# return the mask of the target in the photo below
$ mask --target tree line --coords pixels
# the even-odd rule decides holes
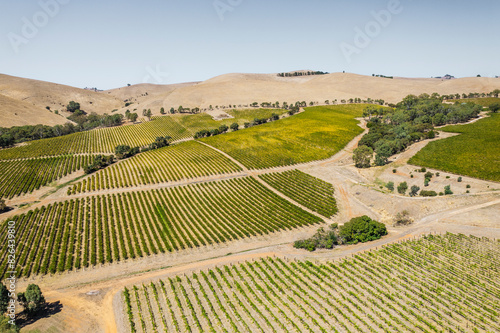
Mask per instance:
[[[401,152],[414,143],[422,140],[435,138],[436,133],[433,128],[440,125],[463,123],[477,117],[484,107],[471,103],[442,104],[442,99],[425,94],[420,96],[409,95],[393,108],[380,108],[369,106],[363,111],[363,116],[367,121],[368,133],[360,141],[358,147],[354,152],[353,158],[357,168],[365,168],[370,167],[372,158],[375,152],[375,165],[380,166],[387,164],[390,156]]]

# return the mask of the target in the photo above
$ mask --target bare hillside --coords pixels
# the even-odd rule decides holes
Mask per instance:
[[[85,111],[102,114],[117,109],[119,113],[124,113],[127,109],[141,113],[143,109],[151,109],[156,116],[162,106],[167,110],[172,107],[207,108],[211,105],[246,105],[256,102],[277,102],[313,101],[322,103],[326,100],[338,100],[354,98],[363,98],[382,99],[388,102],[396,103],[409,94],[433,93],[448,94],[477,92],[487,93],[500,88],[500,79],[488,78],[465,78],[449,80],[420,78],[398,78],[390,79],[346,73],[336,73],[324,75],[289,77],[280,77],[275,74],[238,74],[234,73],[218,76],[200,83],[188,83],[165,85],[143,84],[129,86],[101,92],[95,92],[52,83],[0,75],[0,95],[5,95],[0,104],[0,126],[44,123],[49,124],[64,122],[64,118],[56,116],[45,109],[47,105],[53,110],[61,110],[71,99],[79,102]],[[19,117],[14,114],[26,113],[29,108],[30,117]],[[126,101],[132,103],[125,108]],[[8,104],[6,97],[10,98]]]

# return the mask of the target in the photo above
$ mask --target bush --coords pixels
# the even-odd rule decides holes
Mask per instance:
[[[423,190],[421,191],[420,192],[420,196],[425,197],[434,197],[438,195],[437,192],[433,191],[427,191]]]
[[[396,215],[394,218],[394,226],[404,226],[412,224],[414,222],[412,218],[410,216],[408,211],[406,210],[404,210]]]
[[[403,194],[403,196],[406,192],[408,188],[408,184],[405,182],[402,183],[401,182],[397,188],[399,194]]]
[[[17,297],[19,303],[23,306],[25,311],[30,318],[34,314],[44,309],[46,305],[45,299],[38,285],[30,284],[24,293],[18,293]]]
[[[332,224],[327,231],[323,228],[319,228],[315,235],[309,239],[303,240],[299,240],[293,243],[295,248],[305,249],[312,252],[319,248],[331,249],[338,244],[337,235],[337,230],[338,224]]]
[[[366,216],[357,217],[352,219],[339,228],[339,237],[343,243],[350,244],[356,244],[360,242],[366,242],[376,240],[387,234],[387,230],[384,224],[378,222],[365,215]]]
[[[471,185],[469,184],[465,186],[467,187],[465,188],[470,189],[471,187]]]
[[[457,181],[460,182],[462,182],[462,177],[458,177]]]
[[[454,193],[451,191],[451,187],[452,186],[448,185],[446,186],[445,186],[444,190],[445,190],[444,194],[447,195],[451,195]]]
[[[373,149],[367,146],[363,145],[355,149],[353,153],[353,159],[357,168],[368,168],[370,167],[371,159],[373,155]]]
[[[411,188],[409,196],[410,195],[412,197],[417,195],[419,190],[420,190],[420,187],[419,187],[415,185],[414,184]]]
[[[397,171],[398,170],[394,169],[391,171],[395,174]]]
[[[386,185],[386,188],[392,192],[394,191],[394,182],[390,181],[392,182],[388,182]]]

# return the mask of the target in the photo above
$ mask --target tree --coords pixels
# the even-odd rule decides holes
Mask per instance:
[[[403,196],[406,192],[408,188],[408,184],[406,182],[402,182],[402,184],[401,182],[397,188],[399,194],[403,194]]]
[[[10,318],[4,316],[0,316],[0,332],[5,333],[18,333],[20,330],[20,328],[16,325],[9,322],[10,320]]]
[[[135,122],[136,122],[138,118],[138,114],[136,113],[131,113],[129,117],[130,121]]]
[[[386,184],[386,188],[392,192],[394,191],[394,182],[391,181]]]
[[[150,120],[151,120],[152,113],[151,109],[143,109],[143,116],[147,117],[149,121]]]
[[[165,114],[165,110],[164,107],[161,107],[160,112],[160,114],[164,115]]]
[[[444,187],[445,192],[443,193],[446,195],[451,195],[454,193],[451,191],[451,187],[452,186],[448,185]]]
[[[230,129],[233,131],[235,131],[239,130],[239,126],[238,123],[234,123],[230,125]]]
[[[1,213],[7,210],[7,206],[4,199],[0,198],[0,213]]]
[[[338,244],[338,240],[336,234],[338,226],[336,223],[331,225],[330,226],[327,231],[322,227],[318,229],[318,230],[314,236],[308,239],[303,240],[299,240],[294,243],[294,247],[297,248],[305,249],[309,251],[314,251],[318,248],[322,248],[331,249]]]
[[[369,168],[370,166],[371,159],[373,155],[373,149],[367,146],[363,145],[354,150],[353,155],[353,159],[357,168]]]
[[[131,149],[130,146],[126,145],[119,145],[115,147],[115,154],[118,159],[121,159],[126,158]]]
[[[11,298],[9,296],[9,292],[5,285],[2,283],[0,283],[0,316],[6,313],[8,308],[9,302]]]
[[[500,103],[496,103],[489,105],[489,110],[493,112],[494,113],[498,112],[500,109]]]
[[[24,308],[25,312],[30,316],[45,308],[46,304],[45,299],[38,285],[31,284],[27,287],[26,292],[22,293],[23,292],[17,294],[18,301]]]
[[[226,133],[228,131],[229,127],[226,125],[221,125],[218,130],[219,130],[220,133]]]
[[[171,114],[175,114],[175,109],[172,107],[171,106],[170,113]]]
[[[375,160],[375,164],[378,166],[382,166],[387,164],[388,163],[388,159],[392,154],[392,149],[390,145],[385,143],[381,145],[375,150],[376,155]]]
[[[409,195],[412,197],[417,195],[419,190],[420,190],[420,187],[416,186],[417,185],[413,185],[411,188]]]
[[[497,98],[499,97],[500,93],[500,89],[495,89],[494,91],[493,89],[492,95]]]
[[[372,241],[378,239],[387,234],[387,230],[384,224],[376,221],[365,215],[366,216],[357,217],[352,219],[339,228],[339,238],[341,238],[342,242],[348,244],[356,244],[359,242],[365,242]]]
[[[73,112],[80,109],[80,104],[76,102],[72,101],[70,101],[66,108],[68,112]]]

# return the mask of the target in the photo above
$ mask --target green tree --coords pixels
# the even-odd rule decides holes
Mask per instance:
[[[339,228],[339,236],[343,243],[350,244],[356,244],[359,242],[365,242],[372,241],[378,239],[387,234],[387,230],[384,224],[376,221],[365,215],[366,216],[357,217],[352,219]]]
[[[405,182],[403,182],[399,184],[397,188],[399,194],[403,194],[403,196],[406,192],[408,188],[408,184]]]
[[[20,329],[17,325],[13,325],[10,323],[9,322],[10,318],[4,316],[0,316],[0,332],[5,333],[17,333],[21,330]]]
[[[175,114],[175,109],[172,107],[171,106],[170,113],[171,114]]]
[[[392,192],[394,191],[394,182],[391,181],[386,184],[386,188]]]
[[[119,145],[115,147],[115,154],[118,159],[122,159],[128,157],[128,155],[131,149],[130,146],[126,145]]]
[[[494,97],[498,98],[500,94],[500,89],[494,89],[492,93]]]
[[[68,112],[73,112],[80,109],[80,104],[76,102],[72,101],[70,101],[66,108]]]
[[[392,154],[392,149],[390,145],[385,143],[377,147],[375,151],[376,155],[375,160],[375,164],[378,166],[382,166],[387,164],[388,163],[388,159]]]
[[[371,159],[373,155],[373,149],[367,146],[363,145],[355,149],[353,153],[353,159],[357,168],[369,168],[370,166]]]
[[[448,185],[444,187],[445,192],[443,193],[446,195],[451,195],[454,193],[451,191],[451,187],[452,186]]]
[[[236,131],[240,128],[239,127],[238,123],[234,123],[230,125],[230,128],[232,131]]]
[[[131,120],[129,121],[136,122],[138,118],[138,114],[136,113],[131,113],[129,119]]]
[[[160,114],[164,115],[165,114],[165,110],[164,107],[161,107],[160,112]]]
[[[228,131],[229,127],[226,125],[221,125],[218,130],[219,130],[220,133],[226,133]]]
[[[496,103],[489,105],[489,110],[493,112],[494,113],[498,112],[500,109],[500,103]]]
[[[23,292],[17,294],[18,301],[23,307],[28,316],[31,316],[36,313],[44,309],[46,305],[45,299],[38,285],[31,284],[27,287],[26,292],[22,293]]]
[[[420,187],[419,187],[415,185],[413,185],[410,190],[409,196],[413,197],[417,195],[419,190],[420,190]]]
[[[0,283],[0,315],[2,315],[6,313],[9,303],[10,299],[9,294],[9,292],[6,286],[2,283]]]

